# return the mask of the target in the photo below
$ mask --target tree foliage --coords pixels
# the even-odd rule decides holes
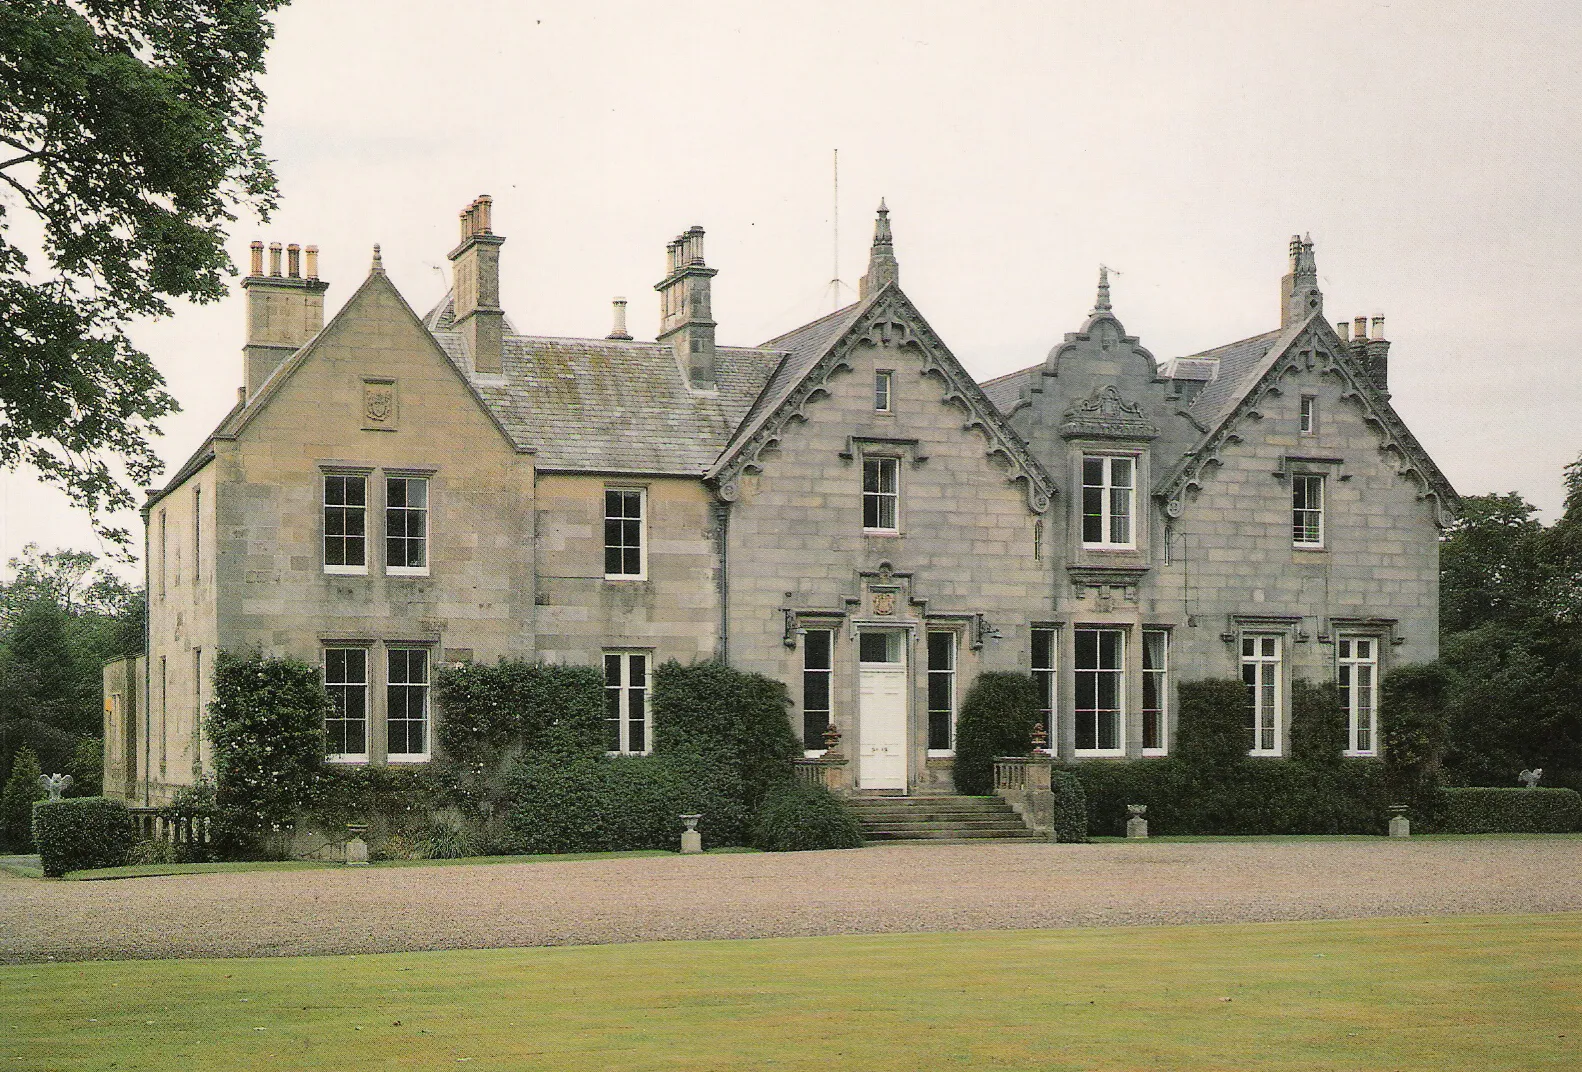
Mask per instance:
[[[998,756],[1029,755],[1033,728],[1041,721],[1042,700],[1037,683],[1028,674],[991,671],[980,674],[969,688],[964,698],[957,726],[956,752],[953,775],[957,791],[966,795],[986,795],[993,791],[993,761]]]
[[[115,474],[119,466],[135,484],[146,484],[162,466],[148,441],[155,421],[177,408],[148,356],[134,348],[124,329],[129,318],[167,314],[171,298],[208,302],[221,297],[231,266],[224,249],[225,227],[244,203],[266,217],[275,205],[275,179],[260,144],[263,56],[274,30],[270,18],[287,0],[33,0],[0,6],[0,191],[0,407],[0,467],[28,463],[95,515],[136,505]],[[100,528],[110,538],[125,545],[125,530]]]
[[[32,749],[49,772],[69,772],[79,778],[93,766],[86,753],[78,754],[85,742],[99,740],[102,730],[102,667],[105,662],[139,652],[142,648],[144,603],[141,594],[101,567],[92,553],[66,550],[43,552],[30,544],[19,558],[10,560],[13,581],[0,586],[0,779],[10,768],[12,756],[25,744]]]

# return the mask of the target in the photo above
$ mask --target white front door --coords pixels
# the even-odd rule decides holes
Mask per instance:
[[[908,683],[903,632],[891,630],[859,633],[859,751],[858,787],[864,789],[905,789],[907,785],[906,740]]]

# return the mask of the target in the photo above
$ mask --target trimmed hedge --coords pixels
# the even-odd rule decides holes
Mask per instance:
[[[788,713],[791,703],[785,684],[760,674],[737,670],[715,660],[684,665],[672,660],[657,667],[653,682],[654,752],[660,755],[683,754],[712,756],[729,765],[744,787],[742,802],[747,812],[755,811],[770,791],[792,780],[792,761],[803,754],[801,742],[792,730]]]
[[[135,837],[135,823],[124,802],[101,797],[82,797],[51,801],[39,801],[33,805],[32,832],[46,876],[58,877],[69,871],[120,866],[124,864]]]
[[[770,851],[795,851],[858,848],[864,843],[860,826],[854,815],[838,798],[822,787],[789,782],[770,791],[754,819],[752,830],[752,845]]]
[[[988,795],[992,790],[993,761],[996,756],[1024,756],[1030,752],[1032,731],[1041,719],[1042,704],[1037,684],[1029,674],[993,671],[980,674],[967,691],[957,723],[953,777],[957,792],[966,795]]]
[[[435,677],[442,714],[435,733],[445,758],[459,767],[492,769],[519,750],[594,755],[604,752],[604,681],[596,667],[533,663],[508,659],[491,666],[476,664],[441,668]]]
[[[1564,833],[1582,830],[1582,795],[1571,789],[1548,788],[1470,787],[1442,789],[1442,813],[1433,828],[1435,832],[1467,834],[1492,833]]]
[[[682,830],[681,813],[702,813],[700,827],[706,846],[742,844],[746,822],[741,778],[728,765],[701,755],[675,753],[644,756],[526,758],[507,777],[506,821],[512,851],[535,853],[594,852],[645,849],[678,849]]]
[[[1057,769],[1051,772],[1051,786],[1053,797],[1053,822],[1056,841],[1064,843],[1083,843],[1088,841],[1088,815],[1086,795],[1082,782],[1076,775],[1067,770]]]
[[[1068,768],[1081,782],[1086,795],[1090,833],[1100,836],[1124,836],[1128,804],[1145,804],[1152,835],[1315,834],[1382,834],[1387,817],[1382,764],[1373,759],[1346,759],[1334,764],[1306,764],[1276,759],[1243,759],[1227,769],[1208,771],[1175,757],[1132,761],[1085,761]]]
[[[1182,761],[1201,768],[1218,770],[1230,768],[1245,759],[1253,743],[1248,713],[1248,686],[1241,681],[1232,679],[1207,679],[1181,683],[1177,690],[1177,728],[1175,754]]]
[[[1290,726],[1290,757],[1295,761],[1332,767],[1340,762],[1349,743],[1348,715],[1342,704],[1339,688],[1334,682],[1314,683],[1302,678],[1292,680],[1292,700]]]

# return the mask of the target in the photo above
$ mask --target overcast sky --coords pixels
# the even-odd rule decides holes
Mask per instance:
[[[981,379],[1033,364],[1087,315],[1099,263],[1111,266],[1116,314],[1160,360],[1273,329],[1290,234],[1311,232],[1329,320],[1386,315],[1394,405],[1463,495],[1518,490],[1553,519],[1562,500],[1561,468],[1582,453],[1582,384],[1573,350],[1581,335],[1582,7],[1573,2],[1021,3],[570,4],[301,1],[282,15],[268,62],[265,144],[280,177],[282,205],[270,224],[239,220],[230,247],[241,266],[251,239],[318,244],[332,314],[364,277],[375,241],[393,280],[420,313],[443,295],[458,212],[479,192],[494,195],[506,311],[522,333],[602,337],[609,329],[609,298],[629,296],[633,334],[653,337],[665,242],[693,223],[705,226],[721,343],[756,344],[833,308],[832,150],[840,150],[839,276],[852,286],[863,270],[879,197],[891,207],[903,286],[968,370]],[[184,410],[166,421],[160,451],[173,470],[231,406],[242,377],[243,300],[238,287],[227,300],[135,328]],[[99,549],[84,519],[23,472],[0,477],[0,556],[31,543]]]

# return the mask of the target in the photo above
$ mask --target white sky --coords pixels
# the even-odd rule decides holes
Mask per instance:
[[[840,149],[840,276],[853,286],[865,266],[873,209],[882,194],[892,210],[903,286],[967,368],[981,379],[1035,363],[1089,311],[1098,263],[1112,266],[1116,314],[1162,360],[1272,329],[1290,234],[1312,232],[1330,321],[1386,314],[1394,405],[1462,493],[1519,491],[1553,519],[1562,499],[1561,468],[1582,453],[1582,391],[1572,350],[1582,334],[1582,211],[1577,178],[1582,169],[1582,7],[1572,2],[1037,3],[799,3],[780,4],[301,1],[282,15],[269,63],[265,148],[277,162],[283,203],[271,224],[239,220],[230,247],[240,266],[250,239],[318,244],[332,314],[362,280],[375,241],[394,281],[420,313],[441,296],[458,212],[479,192],[494,195],[506,312],[524,333],[603,336],[613,295],[630,297],[633,334],[653,337],[665,242],[694,222],[707,228],[721,343],[756,344],[831,309],[831,150]],[[226,301],[135,328],[185,410],[166,421],[160,451],[174,469],[228,410],[242,378],[243,301],[238,287]],[[25,472],[0,477],[0,557],[29,543],[99,549],[84,518]]]

